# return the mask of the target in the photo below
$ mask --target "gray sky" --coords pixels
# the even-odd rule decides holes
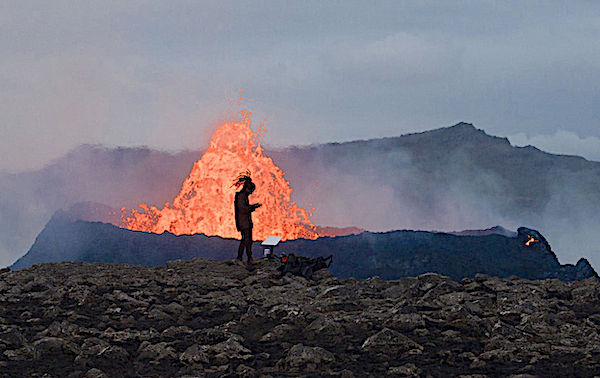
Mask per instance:
[[[16,171],[38,168],[83,142],[125,146],[145,145],[163,150],[196,149],[205,146],[213,126],[230,107],[226,100],[237,98],[241,88],[245,99],[253,99],[249,106],[255,124],[267,117],[265,143],[281,146],[393,136],[469,122],[493,135],[508,136],[515,145],[533,144],[546,151],[581,155],[600,161],[600,3],[596,1],[462,1],[440,0],[406,1],[146,1],[47,1],[5,0],[0,3],[0,170]]]

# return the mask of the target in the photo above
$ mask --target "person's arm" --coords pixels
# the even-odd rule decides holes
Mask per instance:
[[[244,207],[247,212],[252,212],[256,210],[260,205],[258,204],[251,204],[250,205],[248,196],[247,195],[244,199]]]
[[[240,202],[239,200],[238,206],[239,210],[244,213],[248,213],[254,211],[262,205],[258,203],[256,204],[249,204],[249,199],[246,195]]]

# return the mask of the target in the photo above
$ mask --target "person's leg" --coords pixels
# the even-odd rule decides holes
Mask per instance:
[[[252,241],[253,243],[252,234],[252,228],[251,228],[247,230],[248,240],[247,239],[246,249],[248,260],[248,261],[252,261]]]
[[[241,229],[242,237],[242,238],[238,252],[238,256],[241,261],[243,257],[243,250],[246,249],[248,255],[251,256],[252,240],[252,234],[251,229],[243,229],[242,231]]]
[[[237,260],[242,261],[243,259],[243,252],[246,245],[246,238],[244,230],[242,230],[241,233],[242,237],[239,244],[238,251]]]

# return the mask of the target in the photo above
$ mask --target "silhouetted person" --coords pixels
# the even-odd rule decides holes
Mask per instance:
[[[251,213],[261,206],[261,204],[249,204],[249,195],[253,193],[256,187],[249,176],[249,172],[244,175],[240,175],[234,185],[234,186],[238,187],[242,186],[242,190],[236,193],[234,202],[236,226],[237,230],[241,232],[242,238],[238,250],[237,262],[243,262],[243,252],[245,248],[246,250],[249,265],[253,262],[252,254],[252,231],[253,225],[251,217]]]

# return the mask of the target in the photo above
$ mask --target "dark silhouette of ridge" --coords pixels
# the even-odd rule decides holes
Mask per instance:
[[[587,260],[581,258],[577,265],[561,265],[545,240],[530,246],[525,246],[526,236],[508,237],[496,234],[484,236],[460,236],[412,231],[395,231],[386,233],[368,233],[338,237],[326,237],[315,240],[300,239],[285,242],[278,246],[278,252],[313,257],[333,254],[334,262],[331,268],[332,273],[340,278],[349,277],[364,278],[378,276],[384,279],[394,279],[431,272],[445,275],[457,280],[480,273],[502,277],[516,276],[531,279],[556,278],[567,281],[580,280],[597,276]],[[200,235],[186,235],[178,236],[168,233],[160,235],[128,230],[101,222],[71,221],[65,213],[59,212],[51,220],[36,240],[30,251],[13,265],[11,269],[23,269],[39,263],[70,261],[121,263],[149,266],[163,266],[170,260],[206,257],[222,260],[234,259],[238,240]],[[254,250],[259,251],[261,246],[256,245]]]

